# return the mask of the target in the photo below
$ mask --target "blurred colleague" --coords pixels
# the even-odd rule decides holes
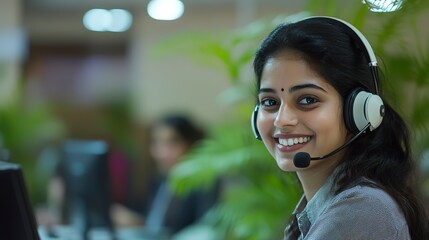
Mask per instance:
[[[184,155],[188,153],[195,145],[200,140],[204,137],[203,131],[196,126],[188,117],[181,115],[168,115],[155,122],[151,128],[150,156],[155,160],[157,171],[151,179],[149,186],[149,193],[143,207],[143,211],[142,216],[145,232],[154,236],[158,234],[165,236],[172,235],[195,223],[199,219],[210,209],[217,200],[218,194],[217,186],[210,190],[201,190],[193,191],[185,196],[178,196],[173,193],[169,186],[168,177],[171,169],[183,159]],[[132,222],[135,217],[135,213],[129,212],[121,206],[116,206],[113,210],[113,217],[118,225],[125,225]]]

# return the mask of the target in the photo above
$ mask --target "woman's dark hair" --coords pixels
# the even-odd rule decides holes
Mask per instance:
[[[192,145],[204,137],[204,132],[193,122],[192,122],[190,118],[184,115],[178,114],[170,114],[172,115],[167,115],[163,117],[155,123],[154,127],[161,126],[166,126],[171,128],[175,130],[179,135],[187,144]]]
[[[377,129],[361,136],[345,150],[345,155],[339,165],[338,175],[335,176],[340,192],[363,178],[370,179],[379,187],[385,190],[394,198],[402,210],[406,219],[412,239],[429,239],[428,217],[425,209],[418,195],[418,187],[415,176],[414,161],[410,149],[409,132],[405,123],[393,108],[383,99],[385,107],[385,115],[381,124]],[[375,94],[374,80],[371,74],[366,49],[356,34],[341,22],[336,23],[329,19],[309,18],[300,22],[278,25],[265,39],[256,53],[254,61],[254,69],[256,76],[257,86],[259,90],[263,69],[268,59],[275,57],[285,50],[297,51],[313,70],[317,72],[331,85],[336,89],[341,96],[343,102],[352,91],[357,88],[362,88]]]

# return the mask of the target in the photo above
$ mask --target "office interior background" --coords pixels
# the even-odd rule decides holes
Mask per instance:
[[[221,152],[211,160],[218,158],[222,167],[195,160],[195,169],[187,173],[179,172],[178,176],[190,174],[176,180],[177,189],[185,191],[189,186],[198,187],[198,180],[189,180],[189,176],[198,178],[208,185],[217,176],[227,176],[230,180],[240,178],[238,185],[242,184],[242,177],[251,178],[253,170],[268,165],[265,176],[280,175],[272,159],[265,152],[255,156],[227,155],[234,149],[245,149],[246,144],[263,152],[261,144],[252,139],[241,142],[232,140],[235,136],[251,138],[250,116],[254,102],[251,54],[275,23],[312,14],[331,15],[355,22],[374,44],[375,51],[386,65],[390,84],[386,84],[389,96],[407,118],[414,131],[414,145],[422,176],[422,190],[429,192],[427,177],[429,166],[429,133],[428,114],[429,98],[426,93],[429,87],[429,58],[428,31],[424,24],[429,18],[429,5],[423,1],[393,1],[404,3],[399,10],[392,12],[371,12],[369,1],[351,0],[344,1],[256,0],[194,0],[170,1],[165,7],[171,11],[174,2],[182,2],[184,6],[183,14],[175,20],[160,20],[148,13],[148,6],[156,0],[92,0],[88,1],[64,0],[0,0],[0,126],[1,158],[22,164],[34,210],[47,204],[47,184],[57,161],[55,149],[68,139],[102,140],[128,161],[126,191],[118,193],[118,201],[125,204],[140,201],[144,196],[145,181],[155,167],[148,153],[148,127],[157,119],[167,113],[186,113],[210,133],[210,137],[225,144],[232,143],[230,148],[218,146]],[[299,190],[294,186],[293,177],[287,177],[278,182],[292,192],[287,209],[283,214],[285,221],[299,194]],[[234,235],[237,239],[249,237],[249,232],[258,221],[249,219],[249,224],[240,223],[240,232]],[[92,9],[105,9],[96,18],[100,22],[90,23],[88,11]],[[125,20],[114,21],[112,9],[122,9]],[[110,29],[102,18],[109,18],[110,24],[124,24],[123,28]],[[266,236],[268,229],[262,229],[259,236]],[[213,171],[208,170],[204,166],[213,167]]]

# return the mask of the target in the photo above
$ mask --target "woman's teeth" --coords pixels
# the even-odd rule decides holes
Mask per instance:
[[[292,146],[296,144],[299,144],[308,142],[311,138],[312,137],[301,137],[297,138],[291,138],[283,139],[279,138],[279,144],[286,146]]]

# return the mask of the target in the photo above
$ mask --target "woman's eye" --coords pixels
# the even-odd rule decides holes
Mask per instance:
[[[277,101],[276,101],[272,99],[264,99],[266,100],[261,100],[261,105],[265,107],[268,107],[273,106],[277,104]]]
[[[318,100],[316,98],[312,97],[306,97],[302,98],[299,102],[299,104],[304,105],[308,105],[313,104],[318,102]]]

